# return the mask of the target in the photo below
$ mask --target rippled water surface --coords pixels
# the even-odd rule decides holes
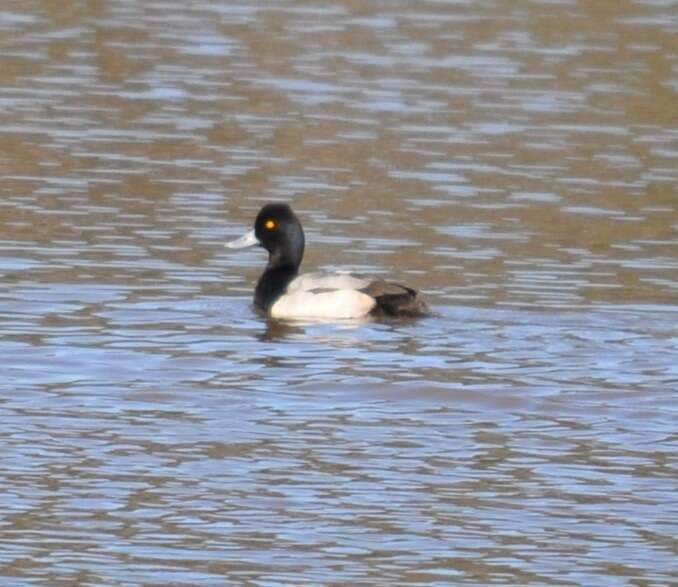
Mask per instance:
[[[668,586],[678,578],[678,403],[678,168],[676,4],[670,1],[547,1],[239,2],[3,0],[0,14],[0,585],[253,585],[495,585]],[[258,208],[269,199],[290,201],[308,232],[305,269],[340,268],[393,277],[424,291],[436,315],[416,322],[319,323],[284,324],[264,320],[249,307],[253,286],[265,260],[261,251],[225,251],[223,243],[249,227]]]

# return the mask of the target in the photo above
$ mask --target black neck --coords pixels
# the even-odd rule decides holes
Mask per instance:
[[[290,264],[276,267],[268,267],[261,276],[258,281],[255,291],[254,302],[255,306],[267,312],[273,304],[283,295],[289,283],[297,276],[298,271],[298,267]]]
[[[269,254],[266,269],[259,279],[255,290],[254,303],[256,307],[267,312],[271,307],[285,292],[289,283],[296,277],[303,257],[305,240],[303,231],[295,216],[293,218],[294,222],[283,223],[282,229],[276,232],[274,236],[267,239],[263,239],[264,245]]]

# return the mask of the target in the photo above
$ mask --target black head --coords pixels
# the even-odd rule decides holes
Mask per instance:
[[[269,253],[268,268],[292,267],[296,270],[300,264],[303,256],[305,243],[304,233],[301,224],[289,205],[282,203],[269,203],[262,208],[258,214],[254,226],[255,235],[259,242]]]

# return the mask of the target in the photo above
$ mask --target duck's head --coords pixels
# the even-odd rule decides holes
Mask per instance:
[[[283,203],[269,203],[260,210],[256,218],[253,229],[240,238],[225,244],[230,248],[242,248],[257,245],[261,246],[269,252],[268,268],[275,268],[291,266],[296,270],[301,262],[303,255],[305,243],[304,233],[300,222],[289,206]]]

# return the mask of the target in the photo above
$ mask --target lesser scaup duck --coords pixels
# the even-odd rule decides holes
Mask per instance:
[[[367,316],[414,317],[428,315],[428,309],[415,290],[405,286],[376,279],[371,279],[345,273],[310,273],[299,276],[298,271],[304,253],[305,239],[301,223],[290,207],[283,203],[269,203],[260,210],[256,218],[253,229],[242,237],[225,245],[231,248],[241,248],[258,245],[266,249],[269,254],[268,263],[257,283],[254,295],[254,306],[275,318],[357,318]]]

